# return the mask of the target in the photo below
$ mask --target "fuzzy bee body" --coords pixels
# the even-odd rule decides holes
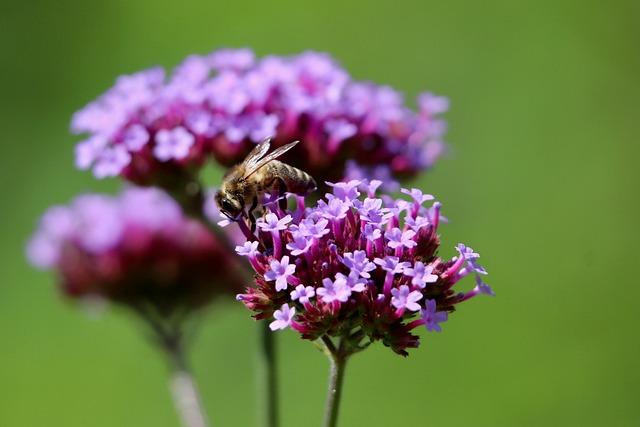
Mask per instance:
[[[281,196],[288,192],[300,195],[304,195],[316,189],[316,182],[308,173],[275,159],[296,145],[297,141],[278,148],[271,153],[266,155],[270,145],[268,139],[256,146],[243,162],[235,166],[225,174],[221,187],[215,197],[216,202],[222,213],[231,219],[237,221],[243,217],[249,220],[253,229],[255,223],[253,212],[258,206],[265,193]]]
[[[286,192],[292,193],[300,195],[304,195],[316,189],[316,182],[309,174],[299,169],[277,160],[273,160],[260,170],[256,172],[256,181],[260,182],[261,191],[270,193],[278,190],[278,186],[284,185]]]

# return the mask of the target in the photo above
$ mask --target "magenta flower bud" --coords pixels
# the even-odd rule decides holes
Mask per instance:
[[[237,261],[224,248],[204,225],[185,216],[176,202],[163,192],[152,188],[129,188],[118,196],[86,195],[77,197],[70,205],[50,208],[44,215],[27,248],[27,255],[34,266],[55,271],[65,294],[72,298],[96,296],[135,308],[150,306],[163,316],[168,316],[176,310],[192,309],[205,305],[217,294],[234,293],[240,288],[241,275],[237,273]],[[219,275],[220,270],[226,271],[226,275]]]
[[[270,319],[272,329],[293,328],[305,339],[337,338],[353,352],[379,340],[399,354],[406,355],[408,348],[418,346],[419,338],[411,332],[420,325],[431,331],[439,331],[456,305],[479,294],[494,294],[489,286],[478,279],[487,272],[477,263],[479,255],[467,246],[457,245],[458,257],[447,261],[436,255],[439,245],[436,223],[432,220],[432,207],[423,206],[434,198],[417,190],[405,191],[413,200],[379,199],[369,190],[363,198],[357,188],[361,183],[329,184],[333,191],[315,205],[300,211],[301,216],[283,214],[282,219],[269,211],[259,223],[261,231],[254,241],[239,248],[243,255],[263,259],[268,266],[266,271],[256,269],[256,283],[239,296],[239,300],[259,319]],[[472,273],[478,278],[473,289],[467,292],[458,292],[451,289],[460,279]],[[274,245],[280,245],[281,252],[274,249]]]
[[[386,189],[395,190],[394,180],[411,176],[432,166],[444,150],[443,138],[446,127],[440,116],[448,107],[447,99],[426,93],[419,96],[418,113],[406,106],[401,95],[392,88],[354,80],[329,54],[310,52],[289,56],[269,56],[259,59],[248,49],[217,51],[205,56],[189,56],[170,73],[154,68],[118,78],[112,88],[73,115],[71,126],[73,133],[88,135],[76,148],[76,165],[82,169],[91,169],[97,178],[121,175],[136,184],[169,186],[190,176],[208,160],[214,158],[223,165],[230,166],[243,160],[254,145],[267,137],[272,137],[275,147],[298,139],[303,142],[284,157],[284,162],[296,158],[296,166],[325,181],[375,179],[379,186],[384,182]],[[348,183],[339,185],[350,191]]]

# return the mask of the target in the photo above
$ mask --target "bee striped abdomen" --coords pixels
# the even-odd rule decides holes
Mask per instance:
[[[272,161],[268,166],[269,170],[268,175],[274,178],[278,178],[285,184],[287,192],[304,195],[312,191],[316,188],[316,182],[309,174],[299,169],[279,161]]]

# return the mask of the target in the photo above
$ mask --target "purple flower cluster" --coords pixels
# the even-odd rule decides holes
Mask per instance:
[[[312,52],[286,57],[272,55],[257,60],[249,49],[216,51],[206,56],[189,56],[168,77],[160,67],[117,78],[115,86],[73,116],[72,131],[88,137],[76,146],[76,165],[82,169],[91,169],[98,178],[121,175],[138,184],[159,184],[169,176],[196,168],[212,155],[221,163],[228,166],[241,161],[255,144],[268,136],[276,146],[295,140],[303,141],[290,156],[300,160],[295,165],[315,176],[331,180],[342,180],[345,176],[358,177],[396,178],[412,175],[432,165],[444,149],[442,138],[447,126],[438,116],[448,109],[448,100],[425,92],[418,97],[419,112],[414,112],[405,105],[401,95],[390,87],[355,80],[327,54]]]
[[[299,198],[297,211],[286,213],[275,207],[260,220],[258,236],[235,249],[239,254],[247,257],[256,273],[256,284],[237,297],[260,319],[274,319],[270,325],[273,330],[292,327],[306,339],[314,340],[324,337],[341,338],[355,352],[377,339],[400,354],[407,355],[406,349],[419,346],[419,338],[410,331],[421,325],[429,331],[439,331],[456,305],[478,294],[494,294],[480,277],[488,272],[477,263],[479,255],[462,243],[456,247],[458,255],[448,261],[435,255],[440,244],[437,230],[440,219],[440,205],[437,201],[427,208],[424,204],[434,198],[417,189],[403,190],[412,200],[375,197],[381,182],[350,181],[345,183],[331,184],[334,194],[329,194],[314,207],[304,209],[304,200]],[[468,292],[454,291],[453,286],[469,273],[476,277],[476,286]]]
[[[223,249],[209,230],[199,222],[185,217],[177,203],[162,191],[152,188],[129,188],[116,197],[93,194],[79,196],[68,206],[56,206],[49,209],[41,219],[39,227],[28,244],[27,253],[32,264],[43,269],[52,269],[57,272],[64,293],[73,298],[96,296],[137,307],[142,304],[150,304],[162,313],[169,314],[178,308],[193,308],[206,303],[216,294],[233,292],[240,288],[241,279],[233,270],[235,263],[233,256]],[[221,265],[226,265],[228,274],[221,276],[218,271]]]

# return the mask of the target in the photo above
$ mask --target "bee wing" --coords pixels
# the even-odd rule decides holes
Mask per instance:
[[[274,150],[274,151],[262,158],[250,168],[247,168],[244,178],[246,179],[258,170],[273,160],[279,157],[292,148],[300,141],[295,141],[285,145]]]
[[[255,146],[242,163],[245,169],[247,174],[251,171],[255,169],[256,164],[260,161],[270,148],[270,138],[267,138]]]

